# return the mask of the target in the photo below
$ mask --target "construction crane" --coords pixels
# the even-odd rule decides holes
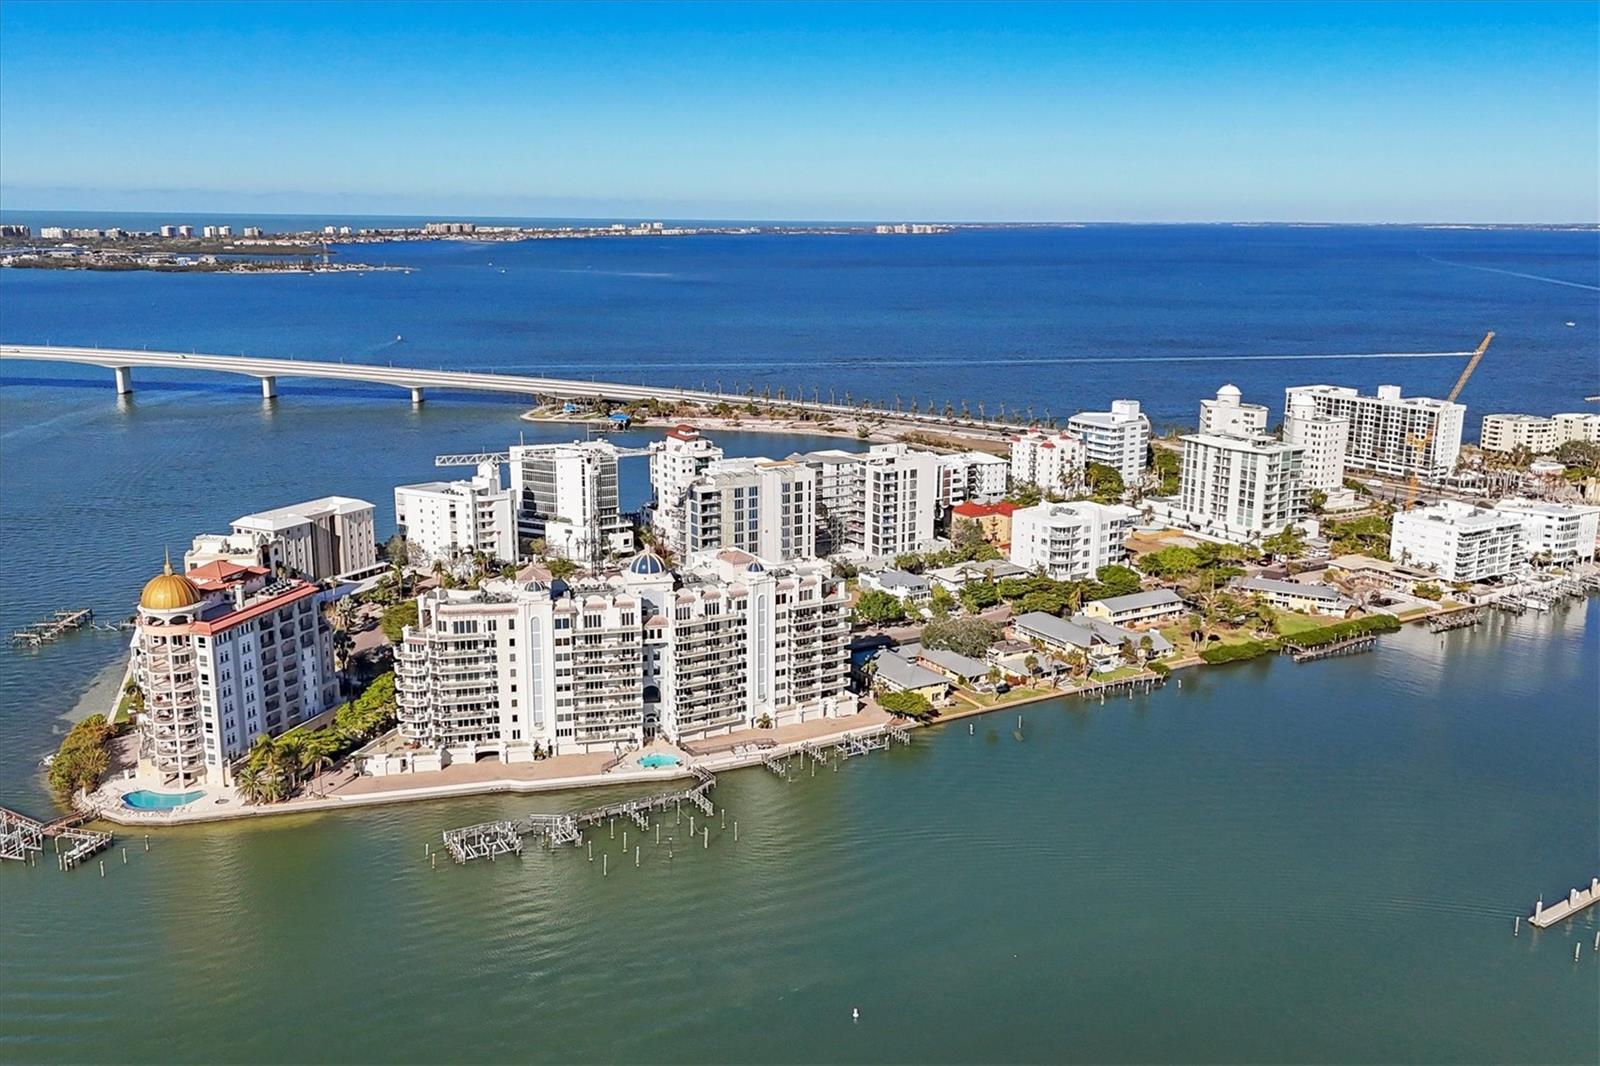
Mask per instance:
[[[1435,434],[1439,422],[1436,417],[1426,433],[1420,437],[1409,437],[1409,443],[1416,449],[1414,466],[1409,482],[1403,509],[1408,511],[1414,506],[1419,491],[1421,470],[1427,448]],[[1471,356],[1446,398],[1447,403],[1454,403],[1485,354],[1495,335],[1494,331],[1488,331],[1480,344]]]

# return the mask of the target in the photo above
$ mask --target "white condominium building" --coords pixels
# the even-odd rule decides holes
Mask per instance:
[[[1268,410],[1265,405],[1241,403],[1242,393],[1235,385],[1227,384],[1219,389],[1214,399],[1203,399],[1200,403],[1199,432],[1203,434],[1217,434],[1241,436],[1254,436],[1264,434],[1267,428]]]
[[[620,509],[617,450],[608,440],[546,445],[519,445],[510,447],[511,488],[520,540],[543,539],[550,551],[574,559],[598,564],[609,553],[625,553],[633,548],[632,524]]]
[[[1480,445],[1484,450],[1502,453],[1511,453],[1522,447],[1535,455],[1553,452],[1557,445],[1555,420],[1533,415],[1500,413],[1485,415],[1481,424]]]
[[[1087,462],[1085,446],[1081,438],[1067,431],[1049,432],[1036,428],[1031,428],[1019,436],[1011,439],[1010,474],[1013,485],[1032,484],[1045,493],[1068,494],[1077,492],[1083,485],[1085,467]]]
[[[1600,442],[1600,413],[1562,413],[1547,417],[1523,414],[1490,414],[1483,418],[1479,445],[1486,450],[1507,453],[1522,447],[1535,454],[1545,454],[1570,441]]]
[[[862,481],[863,471],[861,454],[834,448],[790,455],[790,460],[804,464],[814,472],[816,479],[816,499],[817,525],[815,550],[820,557],[848,551],[859,551],[862,541],[863,519]]]
[[[141,592],[132,650],[134,675],[145,700],[139,719],[141,764],[180,789],[200,781],[229,784],[228,769],[261,734],[275,736],[313,718],[335,704],[338,694],[328,626],[318,610],[316,585],[300,580],[275,580],[268,570],[218,561],[178,576],[169,564]]]
[[[1399,385],[1381,385],[1375,396],[1362,396],[1353,388],[1324,385],[1292,387],[1286,390],[1286,411],[1293,408],[1296,394],[1311,396],[1317,413],[1349,419],[1345,464],[1394,476],[1407,476],[1415,472],[1430,478],[1444,477],[1453,470],[1459,454],[1465,406],[1425,397],[1402,397]]]
[[[1521,498],[1507,498],[1495,505],[1495,512],[1516,517],[1522,522],[1523,552],[1526,557],[1560,566],[1569,566],[1593,561],[1596,553],[1596,538],[1600,531],[1600,507],[1553,503]]]
[[[537,746],[555,753],[626,750],[660,735],[679,743],[738,730],[855,713],[858,705],[848,691],[848,600],[842,583],[818,570],[768,568],[747,552],[725,551],[697,556],[679,579],[651,552],[635,556],[616,577],[568,587],[492,580],[478,590],[432,590],[419,597],[419,623],[408,628],[396,652],[397,702],[401,736],[424,748],[474,754],[484,746],[508,755]]]
[[[945,509],[967,502],[996,503],[1005,497],[1008,482],[1009,464],[1006,459],[983,452],[970,451],[961,453],[938,455],[937,460],[939,484],[938,489],[938,504]]]
[[[1475,506],[1447,499],[1428,506],[1394,514],[1388,554],[1400,565],[1430,569],[1447,582],[1474,582],[1509,574],[1529,556],[1523,545],[1523,516]]]
[[[1042,567],[1047,576],[1059,580],[1080,580],[1094,577],[1100,567],[1122,562],[1126,557],[1125,541],[1139,519],[1139,512],[1133,508],[1081,501],[1066,503],[1043,503],[1014,511],[1012,515],[1010,561],[1031,571]]]
[[[933,540],[939,476],[938,457],[928,452],[914,451],[903,444],[874,445],[861,459],[861,535],[860,550],[868,558],[887,557],[924,550]]]
[[[318,581],[344,575],[364,575],[378,569],[373,504],[363,500],[340,496],[329,496],[236,518],[231,525],[233,534],[275,542],[274,559],[293,573]]]
[[[1097,463],[1116,468],[1126,485],[1132,487],[1139,482],[1144,467],[1149,444],[1150,424],[1147,416],[1141,413],[1138,400],[1113,400],[1110,412],[1082,412],[1069,419],[1067,431],[1084,442],[1087,463]]]
[[[516,525],[511,492],[501,486],[497,462],[480,463],[477,474],[469,480],[421,483],[396,487],[394,495],[397,526],[414,560],[449,561],[459,556],[482,552],[494,559],[514,561],[518,558]]]
[[[817,524],[817,472],[798,461],[750,458],[718,460],[688,485],[682,497],[680,512],[669,539],[687,553],[721,549],[738,549],[772,561],[787,561],[816,557]]]
[[[650,445],[649,467],[653,498],[651,525],[675,552],[688,550],[682,539],[684,498],[690,485],[705,472],[712,463],[723,458],[722,449],[700,434],[699,430],[689,425],[678,425],[667,432],[663,439]]]
[[[1331,494],[1343,489],[1344,467],[1350,424],[1348,417],[1319,412],[1314,396],[1298,392],[1290,398],[1283,425],[1283,439],[1286,443],[1298,445],[1304,449],[1303,474],[1307,489]]]
[[[1559,413],[1551,417],[1555,427],[1555,446],[1572,441],[1600,443],[1600,413]]]
[[[1307,493],[1302,470],[1304,448],[1263,436],[1251,438],[1218,435],[1196,434],[1182,437],[1179,505],[1197,529],[1212,529],[1223,535],[1250,537],[1278,532],[1305,514]]]

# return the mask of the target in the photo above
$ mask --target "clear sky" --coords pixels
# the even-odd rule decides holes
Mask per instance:
[[[11,208],[810,219],[1090,220],[1597,221],[1600,203],[1600,4],[906,5],[386,5],[5,3],[0,4],[0,206]]]

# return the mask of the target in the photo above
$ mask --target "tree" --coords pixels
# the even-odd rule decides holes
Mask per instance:
[[[1024,662],[1025,669],[1032,675],[1037,675],[1040,670],[1040,661],[1037,654],[1031,653],[1025,657]]]
[[[920,720],[933,717],[935,712],[928,698],[920,693],[907,691],[879,693],[876,698],[881,707],[892,714]]]
[[[555,557],[546,561],[545,565],[553,580],[565,581],[571,578],[578,570],[577,562],[565,557]]]
[[[315,773],[317,780],[314,790],[319,786],[322,772],[332,766],[340,752],[342,746],[338,738],[332,731],[325,729],[317,729],[306,734],[299,755],[300,770]]]
[[[1101,599],[1132,594],[1140,591],[1142,586],[1139,574],[1128,567],[1117,565],[1107,565],[1099,568],[1096,572],[1096,583],[1087,596],[1091,599]]]
[[[1085,471],[1086,485],[1090,493],[1095,499],[1105,502],[1110,502],[1121,498],[1125,488],[1122,476],[1118,470],[1106,464],[1090,462]]]
[[[969,581],[961,588],[960,599],[969,611],[976,613],[998,604],[1001,598],[998,588],[991,579]]]
[[[381,619],[381,628],[385,636],[392,642],[398,642],[402,639],[405,627],[417,625],[419,620],[417,603],[413,600],[407,600],[384,609]]]
[[[1283,530],[1263,539],[1261,543],[1263,551],[1273,556],[1286,559],[1292,559],[1304,554],[1306,550],[1306,542],[1302,533],[1293,525],[1286,525]]]
[[[958,600],[941,584],[934,584],[930,600],[930,609],[936,618],[946,618],[958,608]]]
[[[1308,494],[1308,508],[1313,515],[1322,515],[1328,499],[1327,493],[1320,489],[1312,489]]]
[[[921,640],[924,647],[947,649],[972,658],[981,659],[999,636],[999,627],[983,619],[974,617],[958,617],[932,620],[922,628]]]
[[[1175,496],[1180,490],[1180,463],[1179,454],[1175,451],[1164,448],[1152,448],[1152,469],[1159,479],[1158,494],[1164,496]]]
[[[79,790],[92,791],[97,788],[109,765],[109,742],[116,733],[103,714],[94,714],[75,725],[64,738],[55,756],[51,761],[48,776],[51,787],[58,797],[66,799]]]
[[[267,801],[266,775],[264,770],[248,763],[236,770],[233,775],[233,786],[235,791],[246,804],[259,804]]]
[[[855,605],[854,613],[857,623],[868,625],[885,625],[904,620],[906,616],[905,607],[900,599],[889,593],[874,589],[864,592]]]
[[[1147,573],[1160,578],[1179,578],[1191,575],[1199,569],[1201,559],[1193,549],[1174,545],[1146,555],[1139,560],[1140,567]]]

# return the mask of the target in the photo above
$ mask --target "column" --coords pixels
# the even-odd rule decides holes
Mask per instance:
[[[425,400],[423,387],[413,387],[410,389],[412,406],[421,406]]]
[[[130,367],[114,367],[116,390],[119,395],[127,395],[133,392]]]
[[[271,400],[277,397],[275,376],[264,376],[260,378],[262,396],[263,400]]]

